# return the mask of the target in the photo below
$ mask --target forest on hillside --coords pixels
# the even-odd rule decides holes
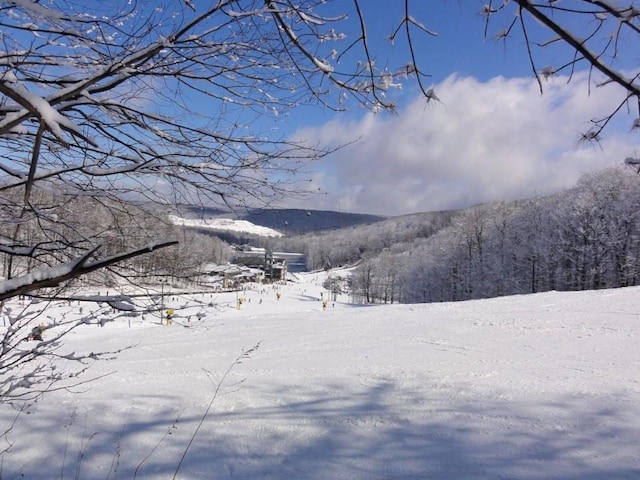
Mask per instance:
[[[357,265],[351,279],[351,292],[355,300],[370,303],[413,303],[454,301],[555,290],[579,290],[624,287],[640,283],[640,177],[631,169],[619,167],[584,176],[575,188],[554,195],[517,201],[486,204],[454,212],[440,212],[397,217],[365,226],[312,235],[278,239],[278,247],[305,251],[310,269]]]
[[[415,303],[453,301],[555,290],[581,290],[631,286],[640,284],[640,177],[631,169],[619,167],[584,176],[575,188],[554,195],[517,201],[492,203],[456,211],[428,212],[389,218],[368,224],[320,232],[271,239],[254,237],[255,244],[277,251],[304,252],[309,270],[356,266],[350,278],[349,290],[355,301],[370,303]],[[25,271],[59,256],[59,261],[66,261],[59,250],[43,248],[56,239],[69,237],[67,217],[84,225],[74,233],[82,235],[83,230],[99,232],[93,239],[70,244],[68,251],[82,252],[97,245],[108,255],[140,243],[166,238],[179,240],[177,246],[129,260],[116,267],[88,276],[84,281],[107,285],[116,284],[120,277],[134,283],[153,282],[153,278],[168,277],[172,282],[197,280],[206,264],[224,264],[231,259],[230,245],[215,235],[173,225],[155,211],[149,212],[137,205],[124,203],[112,204],[106,199],[61,196],[40,191],[33,199],[33,206],[46,213],[38,222],[25,222],[21,233],[25,242],[44,246],[38,257],[13,258],[11,267],[16,271]],[[344,282],[333,282],[341,288]],[[5,259],[3,270],[9,268]]]
[[[161,215],[156,209],[130,202],[106,198],[77,195],[68,195],[37,189],[32,195],[31,206],[40,213],[39,217],[23,220],[20,224],[20,243],[28,245],[35,245],[39,250],[37,255],[2,256],[0,277],[7,278],[9,270],[19,275],[39,267],[44,267],[55,262],[66,263],[75,256],[97,249],[99,253],[107,257],[143,244],[165,239],[177,240],[178,244],[166,249],[154,251],[128,260],[82,277],[81,283],[111,286],[124,281],[134,284],[152,284],[156,278],[166,277],[170,282],[191,281],[202,273],[202,267],[208,263],[226,263],[230,257],[229,245],[215,236],[207,235],[171,224],[165,215]],[[5,194],[5,201],[9,204],[19,205],[19,195],[13,199],[10,192]],[[0,244],[12,242],[0,233]],[[65,244],[63,249],[56,242]]]

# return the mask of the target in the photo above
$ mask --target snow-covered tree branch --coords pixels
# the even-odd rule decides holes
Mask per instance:
[[[35,269],[24,275],[6,280],[0,283],[0,300],[14,297],[18,295],[25,295],[36,290],[43,288],[56,287],[65,282],[97,270],[163,248],[176,245],[178,241],[165,241],[149,245],[143,248],[92,261],[90,261],[99,248],[98,247],[78,258],[54,267],[47,267]]]
[[[550,76],[563,73],[571,77],[578,69],[585,68],[592,71],[593,86],[598,88],[611,83],[619,87],[618,94],[620,101],[618,107],[602,118],[592,118],[590,128],[582,134],[582,141],[598,141],[606,127],[616,115],[622,111],[631,112],[633,120],[630,130],[640,127],[640,69],[637,62],[635,49],[640,33],[640,10],[631,2],[614,2],[606,0],[573,0],[560,2],[546,1],[517,0],[513,2],[491,0],[482,8],[486,21],[485,35],[498,40],[511,39],[521,32],[525,43],[532,70],[539,83],[540,90],[544,92],[544,80]]]

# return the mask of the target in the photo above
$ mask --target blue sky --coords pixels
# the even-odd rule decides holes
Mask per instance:
[[[294,137],[330,145],[340,145],[358,138],[357,142],[334,153],[311,167],[313,180],[307,188],[316,193],[302,203],[299,198],[282,205],[350,212],[390,215],[465,207],[483,202],[507,200],[548,193],[572,186],[585,173],[621,164],[624,158],[634,154],[636,136],[626,125],[608,130],[600,145],[579,143],[580,136],[589,126],[589,120],[607,113],[620,101],[622,93],[613,86],[590,90],[588,71],[576,71],[570,81],[561,74],[545,83],[543,96],[532,73],[522,36],[518,34],[505,42],[484,38],[484,19],[480,13],[481,1],[413,1],[415,15],[438,37],[418,36],[421,67],[432,76],[425,82],[435,90],[442,103],[426,103],[411,82],[394,94],[400,108],[396,114],[370,114],[353,105],[351,111],[336,114],[313,107],[299,108],[279,127]],[[366,0],[363,4],[372,47],[381,62],[400,63],[398,55],[405,55],[401,42],[391,49],[385,39],[398,21],[404,1]],[[538,68],[563,61],[562,51],[557,49],[536,51]],[[509,23],[512,12],[492,21],[490,37]],[[341,7],[340,1],[331,8]]]
[[[165,114],[176,111],[176,99],[186,105],[190,121],[215,124],[222,132],[253,138],[290,139],[330,148],[345,145],[320,161],[310,164],[300,177],[311,181],[298,184],[309,194],[306,198],[286,197],[277,206],[389,215],[460,208],[487,202],[515,199],[554,192],[574,185],[586,173],[621,164],[626,156],[638,157],[637,133],[630,131],[633,119],[622,115],[606,132],[600,144],[580,143],[580,135],[590,127],[590,118],[600,118],[613,110],[626,95],[614,86],[595,88],[587,70],[575,69],[569,82],[565,72],[544,82],[543,95],[533,74],[522,33],[517,25],[512,38],[499,42],[493,36],[512,22],[516,8],[512,1],[502,14],[493,17],[485,39],[485,20],[481,14],[482,2],[467,0],[410,0],[411,13],[438,36],[432,37],[413,29],[419,67],[431,76],[424,79],[425,87],[434,89],[440,102],[427,102],[411,78],[389,95],[398,104],[397,112],[373,114],[351,101],[346,112],[337,113],[316,104],[302,105],[276,117],[259,100],[248,108],[241,102],[212,102],[209,98],[168,91],[168,95],[153,99],[154,89],[136,92],[136,102],[151,102]],[[359,0],[364,12],[370,47],[378,67],[388,66],[392,71],[408,62],[407,46],[401,35],[393,47],[387,39],[403,17],[403,0]],[[332,0],[322,6],[328,15],[351,14],[349,19],[334,27],[347,35],[342,48],[354,41],[359,33],[352,0]],[[537,68],[565,63],[572,55],[556,45],[534,51]],[[638,72],[637,38],[633,36],[619,43],[629,49],[615,67]],[[594,16],[585,16],[582,24],[570,17],[569,25],[579,35],[594,25]],[[528,21],[529,33],[543,41],[550,38],[536,22]],[[365,58],[353,51],[335,69],[352,70],[348,62]],[[284,77],[288,70],[281,69],[284,81],[275,88],[277,97],[291,94]],[[167,15],[167,28],[173,25],[173,12],[160,10],[159,16]],[[328,41],[317,48],[325,54],[333,47]],[[189,16],[192,11],[177,0],[171,6],[180,5]],[[573,5],[580,0],[564,0],[561,5]],[[251,98],[264,99],[259,93],[247,95]],[[290,95],[297,99],[303,88]],[[559,12],[555,18],[563,20],[567,17]],[[147,6],[156,8],[153,0]]]

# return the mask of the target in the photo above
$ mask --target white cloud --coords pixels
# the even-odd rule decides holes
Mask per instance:
[[[359,137],[359,141],[340,150],[317,165],[319,173],[310,187],[326,193],[310,198],[305,207],[390,215],[462,207],[489,201],[519,198],[532,194],[550,192],[571,186],[585,173],[620,163],[633,152],[632,134],[609,131],[600,145],[579,143],[580,133],[590,128],[589,120],[609,113],[620,99],[620,92],[612,86],[588,91],[587,75],[575,75],[570,84],[562,77],[546,83],[542,97],[535,79],[509,79],[497,77],[487,82],[452,76],[434,88],[443,103],[426,103],[423,98],[416,99],[393,116],[375,116],[368,113],[356,121],[338,118],[318,128],[300,130],[296,136],[326,145],[345,144]]]

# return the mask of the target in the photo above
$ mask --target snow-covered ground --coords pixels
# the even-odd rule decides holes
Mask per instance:
[[[282,237],[282,233],[268,227],[257,225],[245,220],[236,220],[224,218],[192,219],[184,218],[172,215],[169,215],[169,220],[174,224],[189,227],[204,229],[209,229],[217,231],[229,231],[241,233],[250,234],[267,237]]]
[[[319,297],[325,273],[298,275],[299,281],[279,288],[259,286],[238,295],[245,300],[238,311],[235,293],[168,298],[167,304],[178,312],[173,326],[161,326],[155,317],[123,318],[99,327],[91,326],[75,331],[67,339],[68,350],[101,351],[136,345],[111,360],[95,363],[89,374],[103,377],[78,389],[50,393],[21,416],[2,442],[9,450],[2,456],[2,478],[53,479],[381,479],[547,479],[580,480],[640,478],[640,288],[588,292],[550,293],[459,303],[377,306],[351,305],[345,295],[324,309]],[[57,306],[53,315],[77,315],[78,306]],[[0,418],[7,429],[15,413],[5,405]],[[256,346],[237,364],[235,359]]]

